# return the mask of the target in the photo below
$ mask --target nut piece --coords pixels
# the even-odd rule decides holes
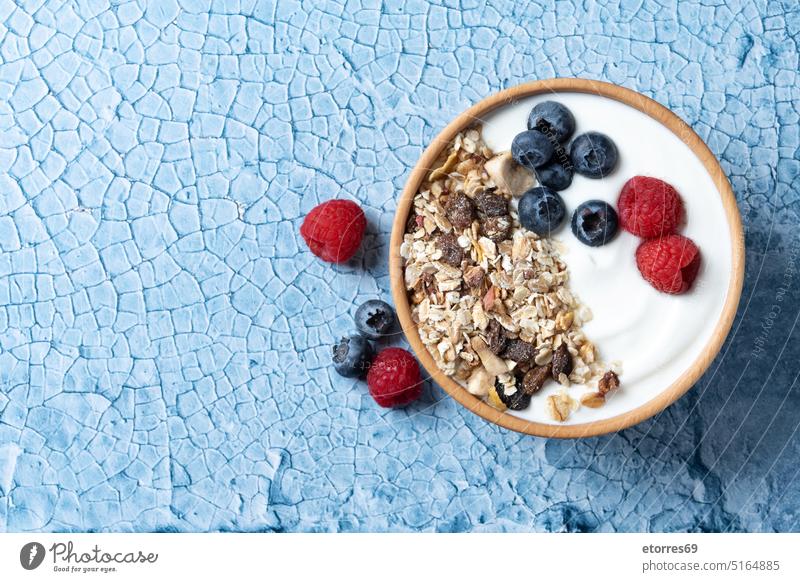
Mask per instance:
[[[591,392],[583,394],[580,398],[580,402],[585,406],[592,408],[599,408],[604,405],[605,401],[604,395],[599,392]]]
[[[561,375],[569,376],[572,371],[573,366],[572,357],[569,352],[566,344],[562,343],[555,351],[553,355],[552,366],[552,376],[557,381],[561,381]]]
[[[470,226],[475,216],[475,209],[474,204],[470,198],[463,193],[457,193],[450,196],[445,206],[445,211],[446,215],[453,227],[460,229],[464,229]]]
[[[487,402],[492,406],[498,410],[502,412],[506,411],[507,407],[498,394],[497,389],[493,384],[489,390],[487,398]]]
[[[534,176],[530,171],[514,162],[510,152],[504,152],[493,157],[486,162],[484,168],[489,176],[500,190],[508,193],[514,196],[519,196],[534,185]]]
[[[471,288],[476,288],[480,286],[483,281],[485,273],[483,269],[479,266],[472,266],[465,272],[463,278],[466,285]]]
[[[508,215],[508,201],[502,196],[489,191],[482,191],[475,196],[475,204],[480,212],[487,217],[498,217]]]
[[[581,358],[586,364],[590,364],[595,362],[596,355],[594,346],[591,342],[587,342],[580,347],[579,351]]]
[[[550,369],[545,366],[537,366],[528,371],[524,376],[522,382],[522,390],[527,394],[532,395],[540,390],[550,375]]]
[[[446,263],[454,267],[460,267],[462,261],[464,257],[463,249],[458,244],[457,237],[451,233],[446,233],[438,236],[436,242],[437,247],[442,251],[442,260]]]
[[[616,373],[612,371],[608,371],[598,382],[598,392],[603,395],[607,395],[610,391],[619,387],[620,383],[619,379]]]
[[[489,349],[496,355],[500,355],[505,349],[507,342],[507,337],[504,329],[500,323],[495,319],[491,319],[488,324],[485,331],[486,339]]]
[[[571,311],[564,312],[559,312],[555,319],[555,326],[557,330],[563,331],[567,331],[571,326],[573,322],[574,318],[574,313]]]
[[[494,376],[500,375],[508,372],[508,368],[505,362],[489,350],[484,340],[479,336],[472,337],[471,345],[473,349],[478,355],[487,371]]]
[[[552,419],[563,423],[568,418],[576,403],[572,398],[567,395],[562,393],[560,394],[548,396],[547,403],[548,411]]]
[[[526,364],[530,362],[535,358],[536,352],[535,347],[531,344],[522,340],[514,339],[509,341],[502,355],[503,358],[512,360],[521,364]]]
[[[511,218],[507,215],[492,217],[483,219],[480,224],[481,230],[481,234],[494,242],[501,242],[504,240],[508,239],[512,226]]]
[[[484,368],[476,368],[468,379],[467,386],[467,390],[472,394],[479,397],[484,397],[488,395],[490,389],[494,384],[494,380]]]

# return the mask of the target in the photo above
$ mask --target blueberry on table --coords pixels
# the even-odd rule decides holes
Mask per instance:
[[[516,135],[512,142],[511,149],[511,153],[514,160],[520,165],[528,168],[532,170],[545,164],[551,159],[554,149],[553,145],[546,135],[536,130],[527,130]]]
[[[575,129],[575,119],[570,110],[560,103],[553,101],[546,101],[535,105],[529,115],[527,127],[530,131],[535,129],[548,136],[555,139],[560,142],[566,141],[573,133]]]
[[[574,174],[574,170],[571,164],[564,165],[559,160],[554,160],[544,166],[536,169],[535,173],[540,184],[557,191],[561,191],[567,189],[571,184]]]
[[[572,141],[570,155],[572,163],[576,172],[587,177],[595,179],[604,177],[612,172],[618,163],[618,151],[613,141],[607,135],[597,132],[588,132],[578,136]]]
[[[365,375],[369,368],[374,352],[371,344],[365,337],[359,334],[354,333],[340,339],[333,347],[332,352],[332,359],[335,371],[341,376],[351,378]]]
[[[572,217],[571,225],[572,231],[578,240],[587,245],[594,247],[601,246],[609,242],[617,232],[618,226],[618,216],[613,206],[603,201],[597,200],[590,200],[579,205]]]
[[[359,332],[368,338],[373,339],[378,339],[391,333],[396,320],[396,318],[393,308],[385,302],[380,300],[368,300],[357,309],[355,316],[355,325]]]
[[[539,186],[531,189],[524,193],[518,204],[519,223],[525,228],[541,236],[548,236],[559,227],[565,217],[566,211],[564,203],[559,194],[548,187]]]

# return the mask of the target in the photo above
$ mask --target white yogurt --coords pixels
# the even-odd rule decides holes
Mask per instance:
[[[563,256],[570,273],[570,287],[593,313],[593,320],[582,326],[588,338],[594,342],[606,364],[617,359],[622,362],[621,386],[600,410],[582,407],[571,415],[566,424],[576,424],[607,418],[630,411],[655,397],[681,376],[698,356],[710,338],[725,301],[732,265],[730,236],[720,195],[711,177],[689,147],[667,128],[643,113],[622,103],[601,96],[576,93],[560,93],[527,98],[493,113],[484,119],[483,139],[494,152],[509,150],[514,136],[525,129],[529,112],[536,103],[548,100],[559,101],[571,110],[576,120],[576,135],[591,130],[607,134],[618,145],[619,163],[613,174],[599,181],[576,175],[571,186],[561,193],[567,208],[567,216],[562,226],[554,235],[567,249]],[[600,199],[615,204],[624,183],[634,175],[654,176],[672,184],[682,196],[688,220],[679,232],[695,241],[702,255],[701,269],[691,290],[685,294],[674,296],[658,292],[643,280],[636,266],[634,254],[640,239],[620,229],[614,240],[603,247],[593,248],[580,243],[572,234],[569,224],[574,209],[585,200]],[[510,413],[533,421],[553,423],[546,411],[545,396],[558,392],[558,385],[551,382],[532,399],[529,409]],[[576,385],[568,392],[575,398],[587,391]]]

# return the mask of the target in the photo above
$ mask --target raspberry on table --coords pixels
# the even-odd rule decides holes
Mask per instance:
[[[643,238],[651,238],[675,233],[685,216],[684,206],[680,196],[674,187],[659,179],[646,176],[634,176],[623,186],[617,204],[621,228]]]
[[[367,375],[367,380],[370,393],[378,405],[386,408],[402,406],[414,401],[420,396],[422,389],[422,381],[419,366],[415,358],[406,350],[399,348],[385,348],[375,358]]]
[[[701,253],[693,241],[680,235],[671,234],[661,238],[645,240],[638,248],[636,252],[636,263],[641,274],[654,288],[665,293],[674,294],[684,293],[690,288],[696,277],[701,264]]]
[[[341,199],[336,199],[322,203],[311,210],[301,226],[300,233],[312,252],[326,262],[337,263],[346,262],[355,254],[361,243],[366,226],[366,218],[362,209],[353,201]]]

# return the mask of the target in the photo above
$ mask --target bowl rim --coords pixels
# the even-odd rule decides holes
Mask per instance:
[[[608,82],[577,78],[553,78],[523,83],[490,95],[460,114],[439,133],[425,150],[410,173],[397,205],[389,247],[389,270],[392,293],[400,324],[415,354],[432,379],[457,401],[472,412],[490,422],[520,433],[544,437],[565,438],[591,437],[618,431],[643,421],[659,413],[689,390],[707,369],[720,350],[729,332],[736,314],[743,286],[745,254],[744,237],[740,213],[730,184],[716,157],[690,126],[670,110],[652,99],[635,91]],[[722,200],[730,235],[732,267],[725,302],[718,321],[708,342],[695,360],[675,381],[650,400],[633,409],[606,419],[571,425],[559,425],[530,421],[499,411],[475,396],[440,370],[422,342],[411,316],[411,309],[404,283],[403,260],[399,253],[413,199],[428,172],[445,147],[449,145],[457,134],[496,109],[510,105],[521,99],[540,94],[562,92],[590,93],[613,99],[633,107],[659,122],[685,143],[699,159],[713,180]]]

